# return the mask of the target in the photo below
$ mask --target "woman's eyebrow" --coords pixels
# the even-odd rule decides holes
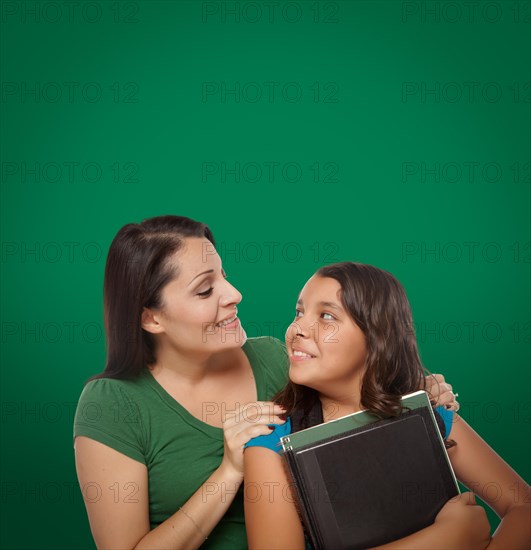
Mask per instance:
[[[189,285],[192,284],[193,281],[202,275],[209,273],[213,273],[214,271],[215,270],[211,269],[200,273],[193,278],[187,286],[191,286]]]

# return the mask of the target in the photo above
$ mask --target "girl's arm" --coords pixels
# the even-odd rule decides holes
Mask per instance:
[[[467,492],[454,498],[447,502],[436,517],[434,524],[402,539],[380,546],[376,550],[445,550],[449,549],[484,550],[488,545],[490,538],[490,527],[484,509],[476,504],[474,494]]]
[[[458,444],[447,451],[458,479],[493,509],[502,520],[498,528],[494,534],[488,547],[490,550],[531,549],[531,493],[529,485],[460,417],[456,415],[450,436]]]
[[[295,496],[293,488],[284,467],[283,460],[280,455],[273,451],[262,447],[250,447],[244,450],[244,486],[245,520],[249,550],[287,550],[304,550],[305,546],[303,530],[294,502]]]
[[[249,549],[254,550],[276,549],[304,550],[305,546],[303,531],[294,502],[295,495],[291,491],[292,487],[280,455],[268,449],[259,447],[250,447],[244,452],[245,500],[245,516]],[[455,548],[465,548],[469,550],[483,550],[489,542],[489,528],[484,509],[475,504],[474,496],[467,493],[446,504],[438,515],[433,525],[402,539],[379,547],[386,550],[429,550]]]

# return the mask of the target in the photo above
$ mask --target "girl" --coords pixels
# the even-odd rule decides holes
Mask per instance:
[[[247,339],[236,313],[242,295],[228,282],[208,226],[184,217],[163,216],[124,226],[112,242],[106,263],[104,285],[104,309],[108,354],[105,370],[86,385],[79,402],[74,423],[76,468],[97,548],[150,548],[163,549],[226,548],[247,548],[241,487],[243,476],[243,445],[254,436],[269,433],[268,423],[280,423],[281,407],[269,401],[286,384],[288,365],[284,345],[272,338]],[[441,384],[441,402],[456,407],[450,386]]]
[[[297,302],[295,320],[285,333],[290,365],[288,385],[274,400],[287,409],[290,421],[276,427],[271,434],[251,440],[245,453],[245,480],[256,489],[244,502],[249,548],[265,549],[304,548],[305,542],[302,528],[293,501],[285,497],[289,482],[280,454],[279,438],[290,433],[292,422],[299,429],[338,418],[366,408],[382,417],[392,417],[400,413],[400,396],[414,391],[423,385],[424,373],[418,353],[409,303],[401,284],[389,273],[371,266],[345,262],[321,268],[304,286]],[[451,432],[451,441],[447,441],[448,453],[458,479],[470,488],[503,519],[491,539],[480,511],[477,516],[476,539],[465,542],[458,528],[447,514],[453,503],[445,505],[432,526],[386,547],[409,548],[529,548],[531,540],[529,486],[456,414],[454,421],[446,426],[446,437]],[[494,496],[486,490],[494,481],[502,491]],[[472,495],[468,493],[460,497],[471,502]],[[257,488],[264,498],[256,498]]]

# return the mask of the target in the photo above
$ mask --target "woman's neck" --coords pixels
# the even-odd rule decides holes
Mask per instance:
[[[155,378],[162,377],[169,379],[178,380],[192,386],[200,384],[206,380],[221,374],[227,370],[234,361],[234,357],[240,350],[239,348],[231,349],[215,353],[184,353],[172,347],[166,346],[162,346],[157,349],[157,361],[150,369],[152,374]]]

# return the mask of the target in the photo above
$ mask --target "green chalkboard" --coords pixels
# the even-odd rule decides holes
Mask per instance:
[[[161,214],[185,215],[210,224],[231,282],[244,294],[239,313],[249,335],[282,335],[292,319],[297,294],[308,277],[320,266],[340,259],[371,263],[392,272],[404,284],[412,304],[423,362],[433,372],[442,372],[460,394],[462,416],[527,480],[531,479],[530,268],[530,2],[514,0],[483,2],[372,0],[245,2],[160,0],[1,1],[1,402],[1,547],[8,549],[94,549],[75,471],[71,436],[74,409],[85,380],[103,368],[105,349],[102,324],[102,280],[107,247],[122,224]]]

